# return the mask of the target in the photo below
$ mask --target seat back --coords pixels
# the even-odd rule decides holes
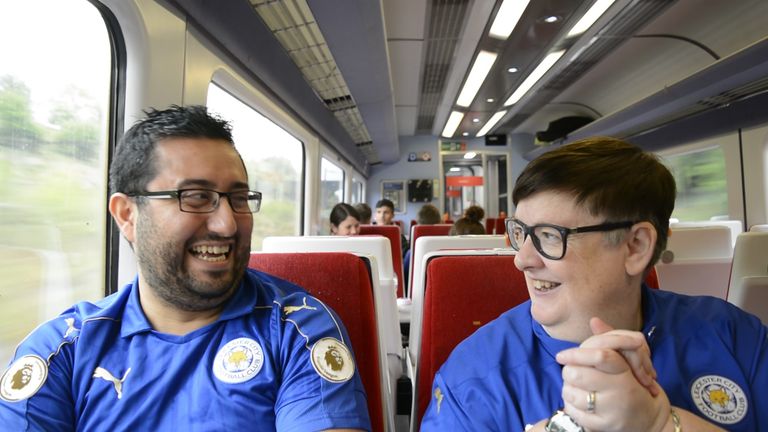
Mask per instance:
[[[374,431],[387,431],[385,419],[387,395],[384,389],[387,384],[386,375],[381,372],[384,368],[385,360],[379,348],[379,342],[376,320],[372,275],[367,263],[358,256],[348,253],[302,252],[304,253],[251,253],[248,267],[282,278],[302,287],[334,310],[346,327],[360,376],[367,395],[368,408]]]
[[[506,235],[505,218],[496,218],[495,223],[495,234],[500,235]]]
[[[672,227],[666,250],[662,253],[660,262],[656,264],[660,288],[666,290],[689,295],[708,295],[726,299],[733,251],[731,245],[731,228],[721,225],[699,226],[678,226]]]
[[[744,231],[742,220],[733,220],[724,219],[720,220],[696,221],[676,222],[670,223],[670,227],[673,231],[679,228],[688,228],[714,226],[724,226],[730,229],[731,233],[731,250],[735,245],[737,236]]]
[[[411,235],[410,242],[412,248],[415,244],[417,239],[422,236],[445,236],[449,235],[452,224],[443,224],[421,225],[416,225],[412,226],[411,231]]]
[[[768,324],[768,232],[757,231],[739,234],[734,252],[732,269],[730,277],[730,282],[727,300],[742,309],[758,316],[764,324]]]
[[[655,267],[652,267],[648,274],[646,275],[645,282],[648,287],[654,289],[659,289],[660,287],[657,271],[656,271]]]
[[[265,252],[349,252],[364,258],[370,261],[373,278],[374,297],[381,350],[386,354],[386,366],[385,371],[388,375],[388,401],[393,411],[396,400],[396,388],[397,380],[403,373],[403,349],[396,302],[396,279],[391,262],[390,240],[380,236],[280,236],[264,238],[262,249]]]
[[[524,276],[514,265],[514,251],[500,251],[454,251],[449,255],[435,255],[428,259],[420,344],[414,376],[416,387],[412,415],[412,431],[419,424],[431,397],[431,387],[435,374],[456,346],[480,327],[497,318],[500,314],[529,299]]]
[[[486,234],[490,235],[495,234],[495,224],[496,218],[489,217],[485,219],[484,224]]]
[[[502,248],[507,247],[506,241],[504,235],[476,235],[446,236],[426,236],[422,236],[418,244],[412,244],[412,264],[410,269],[411,279],[411,283],[408,293],[412,300],[415,292],[421,290],[423,293],[423,270],[422,261],[425,255],[431,252],[442,249],[469,249],[492,248]]]
[[[430,225],[415,225],[411,227],[410,246],[411,250],[409,266],[409,277],[407,283],[408,290],[405,296],[410,298],[410,287],[412,286],[414,263],[414,250],[418,239],[423,236],[446,236],[450,234],[452,224],[434,224]]]
[[[768,232],[768,224],[756,224],[751,226],[749,231],[752,232]]]
[[[361,225],[359,235],[379,235],[388,238],[390,242],[391,254],[391,259],[395,275],[397,276],[397,298],[403,297],[405,282],[403,278],[403,258],[401,236],[401,230],[399,226],[395,225]]]

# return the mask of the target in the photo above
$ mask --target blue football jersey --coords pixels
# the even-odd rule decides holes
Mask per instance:
[[[726,430],[747,431],[768,430],[768,351],[766,327],[758,319],[719,299],[711,297],[692,297],[648,288],[643,286],[644,334],[650,347],[658,382],[665,391],[672,405],[688,410]],[[531,317],[529,301],[512,309],[479,330],[458,346],[436,375],[432,389],[432,398],[422,423],[422,431],[523,431],[525,426],[550,417],[555,410],[563,406],[561,366],[555,360],[555,354],[578,344],[551,338],[541,326]]]
[[[20,344],[10,365],[0,380],[0,422],[5,430],[97,431],[112,430],[169,431],[218,431],[259,430],[302,431],[342,428],[370,429],[365,394],[357,372],[346,331],[336,314],[320,301],[293,284],[249,269],[236,293],[228,302],[217,321],[183,336],[160,333],[152,329],[139,304],[137,281],[97,303],[80,303],[37,329]]]

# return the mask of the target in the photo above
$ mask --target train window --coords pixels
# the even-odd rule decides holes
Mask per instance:
[[[79,300],[97,300],[105,294],[107,165],[111,89],[112,51],[107,26],[99,11],[87,0],[41,0],[33,2],[3,2],[0,6],[0,127],[0,274],[0,358],[9,359],[16,344],[38,324],[62,312],[64,308]]]
[[[318,207],[319,209],[320,233],[326,235],[330,233],[329,216],[331,210],[335,204],[343,201],[344,193],[344,173],[343,169],[324,157],[321,160],[321,183],[320,188],[321,192],[319,196],[320,200]]]
[[[363,202],[364,200],[364,185],[363,181],[358,178],[353,176],[352,181],[352,189],[350,199],[352,204]]]
[[[721,147],[717,146],[700,150],[667,156],[662,159],[674,175],[677,188],[677,196],[672,217],[682,221],[691,221],[708,220],[712,217],[717,216],[728,215],[728,201],[725,160],[723,151]]]
[[[215,83],[211,83],[208,90],[207,101],[209,109],[232,123],[235,144],[245,163],[252,189],[262,192],[263,198],[260,211],[255,215],[251,246],[253,250],[261,250],[264,236],[301,235],[303,159],[303,143],[277,124],[233,96]]]

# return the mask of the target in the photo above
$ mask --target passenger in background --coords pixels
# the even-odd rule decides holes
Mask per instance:
[[[450,231],[450,235],[482,235],[486,234],[485,228],[482,223],[485,213],[482,207],[475,205],[466,208],[463,216],[456,221]]]
[[[394,217],[394,203],[388,199],[383,199],[376,202],[375,224],[380,225],[395,225],[393,221]],[[409,248],[408,241],[401,231],[401,243],[402,255],[404,256]]]
[[[432,225],[441,223],[441,216],[440,212],[437,207],[431,204],[424,204],[420,209],[417,215],[417,223],[421,225]]]
[[[506,220],[518,269],[524,273],[530,300],[508,311],[459,344],[434,378],[432,397],[421,431],[451,430],[536,431],[749,431],[768,430],[768,331],[758,318],[714,297],[690,297],[667,291],[649,289],[643,281],[667,243],[669,218],[675,203],[675,178],[657,157],[625,142],[610,138],[591,138],[555,149],[532,161],[520,174],[513,192],[514,217]]]
[[[364,203],[358,203],[354,205],[355,210],[357,211],[360,217],[359,221],[361,225],[371,224],[372,210],[368,204]]]
[[[417,224],[422,225],[432,225],[441,223],[441,214],[437,207],[431,204],[425,204],[420,209],[417,215]],[[410,247],[405,253],[403,261],[404,278],[407,282],[409,279],[409,273],[412,250]]]
[[[356,209],[352,206],[346,203],[338,203],[332,208],[330,215],[330,230],[332,235],[338,235],[342,236],[355,235],[359,235],[360,217]]]
[[[36,329],[18,347],[10,366],[0,378],[0,423],[4,431],[40,430],[51,431],[139,430],[163,431],[308,430],[370,430],[365,394],[348,345],[348,335],[335,314],[301,288],[274,277],[248,269],[254,213],[260,209],[261,193],[248,190],[248,179],[243,160],[233,144],[229,123],[208,114],[204,106],[174,107],[161,111],[153,110],[127,132],[117,147],[110,171],[110,214],[136,254],[139,276],[116,293],[96,303],[79,303]]]

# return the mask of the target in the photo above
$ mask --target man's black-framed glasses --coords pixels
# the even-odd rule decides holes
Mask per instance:
[[[241,190],[229,192],[221,192],[209,189],[178,189],[180,190],[143,192],[128,194],[129,196],[142,197],[153,199],[177,199],[179,204],[180,211],[190,213],[212,213],[217,209],[221,201],[222,197],[226,197],[233,212],[238,213],[255,213],[259,211],[262,198],[262,194],[260,192],[248,190]]]
[[[609,222],[601,224],[574,228],[568,228],[551,224],[541,224],[529,226],[514,218],[507,218],[505,222],[511,245],[514,250],[519,251],[526,239],[530,236],[535,248],[542,256],[551,260],[561,260],[566,253],[568,236],[572,234],[591,232],[606,232],[621,229],[626,229],[637,223],[632,221],[614,222]]]

